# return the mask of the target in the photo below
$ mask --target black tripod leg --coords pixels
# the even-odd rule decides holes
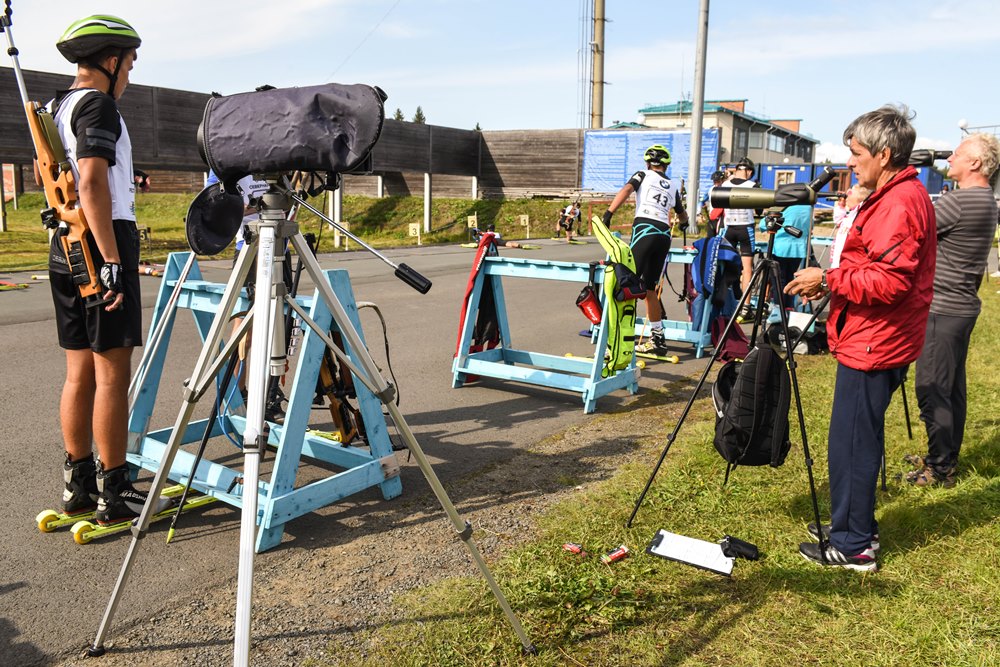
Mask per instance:
[[[887,492],[886,467],[886,458],[884,444],[883,442],[882,460],[881,465],[881,487],[883,492]]]
[[[904,415],[909,440],[913,440],[913,435],[908,403],[906,388],[905,384],[906,378],[905,375],[902,382],[901,381],[900,389],[902,396]]]
[[[783,308],[779,308],[780,320],[786,352],[786,357],[795,401],[800,432],[815,521],[819,533],[818,541],[821,558],[826,564],[826,539],[823,532],[813,471],[813,460],[810,454],[800,393],[797,378],[795,357],[793,352],[796,342],[792,341],[789,332],[787,314]],[[778,275],[772,271],[770,276],[772,288],[776,294],[781,294]]]
[[[667,437],[667,441],[651,474],[637,500],[626,525],[631,528],[638,511],[681,427],[688,415],[698,394],[704,385],[708,375],[721,352],[722,342],[726,340],[731,330],[736,325],[736,318],[742,308],[748,301],[754,281],[763,270],[763,263],[755,269],[747,289],[742,294],[735,311],[728,321],[713,352],[697,385],[693,391],[673,430]],[[711,302],[707,300],[703,307],[712,308]]]

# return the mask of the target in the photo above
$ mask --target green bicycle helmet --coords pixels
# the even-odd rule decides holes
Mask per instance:
[[[648,148],[644,153],[644,159],[647,163],[654,164],[661,164],[665,166],[671,164],[671,156],[669,150],[665,147],[659,144],[657,144]]]
[[[68,27],[56,44],[59,51],[70,63],[76,63],[108,47],[117,47],[123,49],[138,48],[141,44],[141,40],[134,28],[124,20],[110,15],[92,15],[77,21]]]
[[[128,50],[138,48],[141,44],[141,40],[133,27],[122,19],[109,15],[92,15],[77,21],[68,27],[56,45],[61,54],[72,63],[78,63],[108,48],[119,48],[120,52],[115,69],[111,72],[96,63],[88,63],[108,76],[109,82],[107,94],[113,96],[119,72]]]

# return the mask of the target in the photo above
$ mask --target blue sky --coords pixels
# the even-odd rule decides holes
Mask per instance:
[[[134,24],[145,41],[133,74],[133,83],[227,94],[247,90],[266,82],[277,87],[332,82],[379,84],[389,95],[387,110],[402,109],[408,120],[419,104],[430,123],[463,128],[506,129],[580,127],[581,13],[593,0],[287,0],[259,3],[230,1],[14,0],[14,33],[23,68],[72,73],[52,46],[67,24],[84,14],[102,12],[122,16]],[[747,111],[770,118],[801,118],[802,130],[823,142],[820,154],[843,159],[842,130],[855,116],[888,102],[908,104],[916,113],[918,146],[949,149],[960,141],[959,118],[971,126],[1000,125],[1000,94],[993,75],[1000,58],[1000,3],[985,1],[746,1],[716,0],[711,3],[706,86],[707,99],[747,99]],[[675,102],[692,91],[699,1],[633,3],[607,0],[605,121],[634,120],[644,105]]]

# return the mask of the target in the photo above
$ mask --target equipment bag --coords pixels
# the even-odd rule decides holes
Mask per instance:
[[[349,172],[362,166],[380,136],[383,124],[385,95],[380,89],[362,84],[346,85],[332,83],[315,86],[277,89],[272,88],[220,97],[211,97],[206,104],[202,122],[198,129],[198,145],[203,158],[220,180],[228,183],[246,175],[293,171]]]
[[[779,467],[783,463],[790,448],[788,415],[790,406],[790,381],[789,372],[783,358],[769,345],[754,347],[743,361],[730,361],[721,368],[712,391],[716,415],[714,446],[728,464],[726,475],[738,465]]]
[[[749,355],[749,340],[740,325],[734,323],[725,339],[722,339],[722,335],[725,330],[729,320],[724,315],[719,315],[710,322],[710,338],[712,346],[718,351],[717,360],[726,362],[744,359]]]
[[[589,268],[588,283],[581,291],[576,300],[576,304],[584,314],[593,324],[598,325],[602,322],[603,312],[600,302],[600,298],[596,289],[595,276],[597,268],[602,262],[591,262]]]
[[[646,296],[647,289],[641,277],[636,274],[630,267],[622,263],[616,262],[612,264],[615,277],[616,287],[614,294],[615,300],[620,302],[644,299]]]
[[[602,246],[608,254],[610,262],[605,268],[603,288],[605,296],[605,306],[608,311],[608,350],[602,370],[602,377],[609,377],[629,367],[633,360],[635,339],[636,303],[634,299],[621,301],[616,298],[617,288],[617,280],[614,265],[619,264],[626,266],[634,274],[635,263],[631,249],[627,244],[609,230],[600,217],[595,215],[592,219],[594,232]]]

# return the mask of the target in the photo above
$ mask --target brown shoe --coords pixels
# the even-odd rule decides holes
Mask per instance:
[[[909,454],[903,457],[904,462],[912,466],[918,470],[922,469],[925,465],[924,459],[921,455],[913,454]]]
[[[952,488],[955,484],[955,469],[951,468],[943,475],[934,470],[931,466],[925,466],[921,469],[912,471],[906,474],[904,478],[908,483],[918,487],[941,486],[945,488]]]

